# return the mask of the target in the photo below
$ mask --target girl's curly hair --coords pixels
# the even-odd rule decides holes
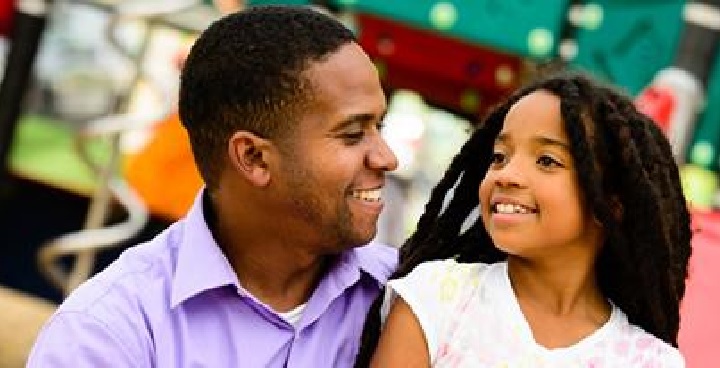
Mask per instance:
[[[681,188],[678,170],[668,142],[663,133],[651,119],[638,111],[629,97],[582,74],[559,72],[543,78],[519,90],[491,112],[454,158],[442,179],[433,190],[415,231],[401,248],[399,266],[392,278],[404,277],[419,264],[431,260],[456,258],[461,262],[499,262],[507,256],[495,247],[479,218],[464,232],[464,224],[478,204],[478,187],[492,160],[494,142],[501,129],[507,112],[520,98],[538,90],[548,91],[561,98],[561,113],[585,201],[604,229],[605,239],[596,263],[597,278],[602,292],[629,317],[629,321],[675,347],[679,326],[679,305],[684,293],[691,238],[690,216]],[[376,347],[380,331],[380,308],[382,296],[371,306],[363,333],[356,367],[367,366]],[[445,198],[452,189],[453,195],[449,202]]]

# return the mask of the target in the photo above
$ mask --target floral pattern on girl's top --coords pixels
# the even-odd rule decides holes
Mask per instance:
[[[452,260],[426,262],[420,265],[404,278],[388,282],[391,292],[403,297],[418,319],[425,335],[433,367],[544,368],[597,368],[620,367],[657,368],[677,368],[686,366],[678,350],[628,322],[624,313],[614,306],[609,321],[599,329],[569,348],[548,349],[536,343],[514,295],[507,273],[507,263],[487,264],[462,264]]]

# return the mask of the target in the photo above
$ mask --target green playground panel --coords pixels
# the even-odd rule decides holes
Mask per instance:
[[[565,22],[569,0],[456,0],[452,1],[422,0],[406,0],[402,1],[382,0],[332,0],[335,5],[387,18],[419,28],[434,31],[475,44],[479,44],[530,58],[545,59],[556,55],[558,40]]]
[[[19,176],[32,179],[49,185],[82,194],[91,194],[97,185],[96,177],[80,158],[75,150],[74,135],[73,130],[68,124],[58,121],[39,116],[31,115],[22,118],[15,134],[9,157],[9,166],[11,171]],[[111,151],[110,143],[101,139],[90,141],[88,151],[92,159],[99,164],[105,164],[109,162]]]
[[[711,170],[716,171],[720,170],[720,103],[720,62],[720,51],[715,57],[715,62],[709,79],[705,104],[703,113],[698,118],[692,145],[688,154],[690,162]]]
[[[584,2],[586,17],[590,22],[578,28],[576,35],[578,53],[571,63],[575,67],[585,70],[625,88],[629,93],[638,94],[652,79],[656,72],[672,63],[678,44],[683,24],[681,13],[686,0],[600,0]]]

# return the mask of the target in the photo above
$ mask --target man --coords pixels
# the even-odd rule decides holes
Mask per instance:
[[[47,324],[37,341],[28,364],[32,367],[342,367],[352,366],[367,309],[395,266],[396,254],[392,248],[367,244],[376,234],[376,222],[383,205],[380,195],[386,171],[395,169],[398,162],[378,131],[386,106],[376,69],[345,27],[331,18],[309,9],[276,6],[251,8],[219,20],[202,34],[191,50],[181,76],[179,112],[191,142],[196,163],[206,185],[186,217],[149,242],[127,250],[117,261],[76,290]]]

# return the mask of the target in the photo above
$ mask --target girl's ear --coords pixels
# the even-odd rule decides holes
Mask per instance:
[[[247,131],[236,131],[228,141],[228,155],[229,161],[236,172],[250,183],[256,186],[263,187],[268,185],[270,181],[270,176],[269,163],[272,146],[271,142],[252,133]]]

